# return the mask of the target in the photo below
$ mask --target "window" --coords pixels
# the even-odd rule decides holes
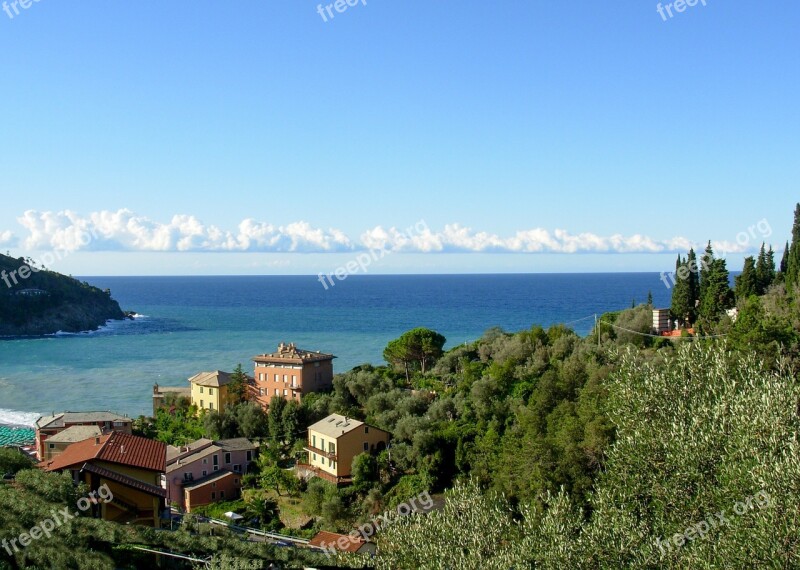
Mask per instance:
[[[363,445],[363,451],[367,452],[368,450],[369,452],[369,444],[368,442],[364,442]]]
[[[329,453],[335,454],[336,452],[336,447],[334,442],[329,442]]]
[[[316,435],[312,435],[312,447],[316,447]]]
[[[239,480],[240,479],[236,478],[234,480],[234,485],[238,486],[239,484]]]
[[[209,388],[209,395],[213,395],[214,393],[214,392],[213,388]]]
[[[216,488],[217,485],[216,482],[213,482],[212,484],[212,488]]]
[[[125,422],[119,421],[115,421],[114,424],[115,427],[123,427],[125,424]]]
[[[312,453],[313,459],[313,461],[317,461],[317,455],[316,453]]]
[[[220,498],[223,499],[225,498],[225,494],[224,490],[221,490],[220,493]]]
[[[276,388],[275,391],[275,396],[279,396],[280,394],[280,390]]]
[[[250,450],[249,449],[246,453],[246,459],[248,462],[252,461],[252,451]]]
[[[259,395],[262,396],[264,395],[264,390],[263,388],[259,388]]]
[[[321,448],[324,452],[325,446],[325,442],[324,438],[321,438]]]
[[[287,383],[288,379],[288,375],[285,375],[284,373],[283,378],[283,382],[286,383]]]
[[[207,476],[207,470],[203,470],[202,472],[202,476],[204,477]]]
[[[213,492],[211,494],[211,499],[214,500],[216,499],[216,494],[217,493]]]
[[[215,454],[213,457],[213,465],[215,465],[215,466],[219,464],[219,456]]]
[[[213,471],[217,471],[219,470],[219,466],[215,465],[213,468]]]
[[[292,375],[292,384],[295,385],[297,384],[297,379],[296,375]]]
[[[238,464],[237,464],[233,466],[233,468],[234,472],[238,473],[241,472],[241,466]]]
[[[224,456],[224,460],[225,464],[230,464],[231,462],[231,453],[227,452],[226,452]]]
[[[202,394],[204,393],[204,390],[203,386],[200,386],[199,389],[199,393]]]
[[[50,443],[49,445],[49,449],[55,449],[55,444]]]
[[[283,391],[283,396],[287,396],[288,395],[288,391],[289,390],[285,389]]]
[[[364,433],[367,434],[369,433],[369,427],[367,426],[365,426],[365,430]]]
[[[280,375],[276,374],[274,376],[274,381],[277,382],[279,381],[279,376]]]
[[[202,465],[207,465],[207,458],[203,458],[202,463],[204,464]]]
[[[204,406],[204,402],[201,398],[200,403],[200,407],[203,408]]]
[[[209,410],[214,410],[214,404],[215,403],[211,402],[209,404]]]
[[[193,480],[193,474],[191,473],[184,473],[184,481],[188,482]]]

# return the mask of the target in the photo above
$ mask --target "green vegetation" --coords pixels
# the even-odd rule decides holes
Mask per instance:
[[[444,492],[447,498],[443,510],[397,518],[377,535],[379,554],[376,559],[339,555],[340,566],[391,568],[587,568],[792,568],[800,566],[800,487],[799,413],[800,319],[792,253],[800,244],[800,204],[793,239],[777,272],[772,249],[763,244],[757,258],[748,258],[732,292],[725,260],[716,259],[709,243],[699,265],[693,251],[678,259],[672,312],[685,326],[694,325],[701,336],[666,339],[651,335],[652,303],[603,315],[586,339],[561,325],[512,333],[490,328],[479,340],[444,351],[445,337],[427,329],[415,329],[390,342],[383,353],[389,366],[362,365],[335,377],[331,393],[306,395],[301,404],[273,398],[268,415],[246,400],[198,418],[184,401],[136,428],[171,444],[204,436],[216,438],[245,436],[262,440],[256,468],[243,479],[249,487],[240,501],[206,508],[211,515],[234,509],[260,528],[308,536],[321,529],[346,533],[419,494]],[[362,420],[392,433],[391,447],[375,455],[361,454],[353,460],[353,484],[339,488],[318,478],[297,480],[290,469],[304,456],[305,427],[332,413]],[[203,527],[187,516],[184,530],[174,535],[136,530],[136,538],[187,552],[217,552],[216,567],[231,567],[230,559],[257,547],[221,536],[213,549],[194,533]],[[114,555],[103,541],[107,528],[93,539],[90,562],[99,567]],[[296,564],[315,555],[294,549],[284,554]],[[89,548],[79,533],[69,554],[74,557]],[[24,469],[16,487],[5,485],[5,493],[24,492]],[[263,547],[258,559],[275,560],[280,553]],[[67,489],[50,482],[49,501]],[[734,319],[725,312],[734,305],[739,313]]]
[[[104,291],[77,280],[37,266],[32,260],[22,258],[16,259],[0,253],[0,336],[53,334],[59,331],[76,332],[96,329],[110,319],[123,319],[125,315],[108,290]],[[45,293],[32,295],[19,294],[26,289],[38,289]]]

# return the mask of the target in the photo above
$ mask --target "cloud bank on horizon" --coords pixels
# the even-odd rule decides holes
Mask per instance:
[[[550,230],[538,228],[517,231],[509,237],[474,230],[456,223],[445,225],[441,231],[432,231],[422,219],[406,229],[376,227],[366,230],[355,241],[336,228],[319,229],[303,221],[277,225],[248,218],[239,223],[235,231],[226,230],[214,225],[208,225],[191,215],[177,214],[167,223],[155,221],[126,209],[121,209],[115,212],[102,210],[83,216],[68,210],[58,212],[29,210],[17,219],[27,234],[18,237],[9,230],[0,231],[0,246],[12,247],[19,246],[28,251],[58,250],[71,251],[204,252],[337,253],[364,250],[382,250],[407,253],[556,253],[563,254],[586,253],[683,253],[698,245],[684,236],[661,240],[638,234],[601,236],[586,232],[574,234],[562,229]],[[752,249],[752,245],[723,241],[711,242],[716,249],[730,253],[743,253]]]

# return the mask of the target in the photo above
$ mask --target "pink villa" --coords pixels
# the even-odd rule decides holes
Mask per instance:
[[[167,446],[167,456],[166,475],[161,485],[167,490],[167,503],[188,512],[195,507],[219,501],[239,498],[242,484],[241,478],[247,471],[250,464],[256,459],[257,445],[245,438],[240,438],[215,441],[203,438],[181,447]]]

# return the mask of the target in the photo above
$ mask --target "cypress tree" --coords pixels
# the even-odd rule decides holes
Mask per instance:
[[[785,277],[788,267],[788,258],[790,246],[787,240],[780,264],[780,271]]]
[[[769,252],[765,251],[765,243],[762,244],[755,267],[756,283],[756,294],[763,295],[772,283],[775,277],[774,252],[770,246]]]
[[[693,323],[696,318],[697,309],[700,297],[699,276],[699,268],[698,268],[696,255],[692,247],[689,251],[687,259],[687,265],[690,272],[688,277],[689,287],[690,309],[690,319]]]
[[[676,319],[682,324],[690,323],[692,318],[693,303],[690,298],[689,281],[685,274],[688,269],[688,263],[679,256],[676,262],[675,283],[672,293],[672,301],[670,310],[672,318]]]
[[[706,295],[707,290],[714,260],[713,250],[710,241],[709,241],[704,253],[701,257],[699,275],[698,297],[701,306]]]
[[[758,286],[757,267],[752,256],[745,257],[742,273],[735,278],[736,286],[736,297],[739,302],[744,301],[752,295],[757,294]]]
[[[792,239],[789,251],[787,263],[786,278],[787,291],[791,294],[800,281],[800,203],[798,203],[795,211],[792,232]]]
[[[710,265],[706,271],[706,278],[701,277],[701,287],[704,291],[700,301],[699,314],[700,318],[707,322],[714,322],[726,309],[730,307],[733,295],[729,283],[729,273],[724,259],[712,259]]]

